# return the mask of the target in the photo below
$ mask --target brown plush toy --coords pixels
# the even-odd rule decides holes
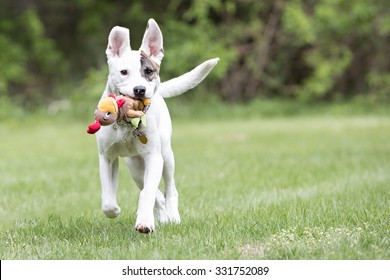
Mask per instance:
[[[96,133],[100,129],[101,125],[106,126],[111,124],[118,120],[133,118],[140,118],[144,116],[144,108],[150,104],[150,99],[145,99],[142,101],[131,98],[127,96],[116,96],[113,94],[111,94],[107,97],[101,99],[94,114],[95,122],[89,125],[88,128],[87,133],[92,134]]]

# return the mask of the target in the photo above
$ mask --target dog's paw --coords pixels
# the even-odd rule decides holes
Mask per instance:
[[[168,212],[168,222],[179,224],[181,223],[181,220],[180,215],[178,211],[170,211],[172,212]]]
[[[137,224],[135,228],[138,232],[146,234],[151,233],[154,231],[154,226],[147,226],[139,224],[138,226]]]
[[[164,210],[160,210],[156,209],[156,218],[160,223],[164,224],[169,222],[169,219],[167,213],[165,209]]]
[[[178,208],[178,203],[177,199],[167,199],[166,202],[166,215],[167,213],[168,222],[177,223],[175,224],[180,224],[181,220]]]
[[[142,216],[144,215],[138,215],[136,222],[135,228],[138,232],[143,233],[150,233],[154,231],[155,229],[154,217],[153,214],[152,215],[148,215]]]
[[[120,207],[116,204],[115,205],[107,204],[103,204],[102,206],[102,210],[106,217],[111,218],[115,218],[119,215],[121,211]]]

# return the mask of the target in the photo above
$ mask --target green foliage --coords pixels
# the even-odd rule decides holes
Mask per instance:
[[[90,70],[87,74],[85,80],[76,87],[72,89],[70,97],[72,108],[69,110],[72,112],[72,116],[78,119],[84,119],[93,121],[93,114],[102,95],[106,85],[106,78],[108,74],[106,69],[100,71],[94,70]]]
[[[373,71],[374,72],[370,72],[367,78],[367,81],[369,85],[372,90],[372,95],[377,101],[382,102],[388,103],[390,100],[390,74],[389,72],[383,73],[377,73]]]
[[[21,23],[20,24],[25,27],[25,35],[23,39],[25,44],[29,46],[31,58],[32,63],[39,64],[39,71],[42,71],[42,74],[48,75],[52,73],[54,68],[59,74],[64,70],[60,67],[64,67],[61,55],[55,48],[54,42],[50,39],[45,36],[45,32],[44,27],[35,10],[30,9],[25,11],[22,15],[20,19]]]
[[[9,20],[0,18],[0,53],[2,54],[0,57],[0,65],[3,65],[0,68],[0,95],[3,96],[7,93],[9,83],[14,83],[23,82],[24,78],[24,74],[27,57],[27,53],[24,48],[20,43],[15,41],[12,37],[8,36],[7,33],[13,33],[16,29],[14,21]]]
[[[237,54],[234,49],[227,49],[226,44],[223,40],[219,41],[213,41],[213,38],[217,38],[219,33],[218,29],[206,25],[202,25],[196,28],[188,24],[178,24],[174,21],[170,21],[166,25],[163,31],[169,34],[177,34],[177,35],[168,40],[166,38],[165,48],[166,48],[164,61],[162,65],[162,78],[166,80],[180,75],[206,60],[215,57],[219,57],[220,61],[218,65],[210,74],[211,79],[221,80],[225,75],[232,60],[234,60]]]
[[[42,104],[43,98],[49,99],[47,93],[52,94],[54,85],[61,79],[66,69],[66,63],[63,61],[61,53],[57,51],[53,40],[46,37],[45,33],[45,29],[35,9],[27,9],[14,18],[0,18],[0,52],[3,54],[1,59],[0,82],[0,96],[8,96],[20,101],[14,104],[22,104],[27,107],[32,107],[38,104]]]
[[[313,50],[307,53],[306,59],[307,65],[313,69],[312,75],[305,79],[302,85],[298,88],[296,93],[300,99],[306,100],[320,99],[329,93],[333,88],[335,83],[340,77],[348,66],[352,58],[352,55],[348,48],[339,48],[332,50]]]
[[[382,21],[385,17],[384,11],[388,9],[389,5],[381,1],[374,4],[363,0],[356,1],[338,0],[328,0],[320,1],[310,7],[301,0],[287,2],[283,17],[283,24],[288,37],[294,36],[293,43],[296,47],[305,48],[302,57],[302,61],[310,70],[309,75],[304,76],[299,84],[295,85],[293,94],[302,100],[334,99],[343,95],[348,96],[352,91],[356,94],[368,91],[378,91],[365,81],[368,77],[372,77],[371,71],[375,71],[376,76],[389,71],[389,65],[373,64],[381,55],[383,43],[389,40],[389,32],[382,32],[383,28],[378,29],[377,21]],[[359,61],[365,56],[366,61]],[[381,70],[377,71],[378,65]],[[362,78],[363,82],[358,81]]]
[[[389,102],[388,77],[390,69],[388,50],[390,39],[389,1],[339,0],[306,1],[300,0],[283,1],[233,0],[220,1],[216,0],[173,0],[156,2],[152,0],[116,1],[47,0],[18,2],[11,0],[3,0],[0,15],[0,64],[0,96],[7,96],[24,108],[47,107],[52,102],[75,96],[67,91],[94,95],[98,90],[91,87],[92,93],[85,86],[91,78],[88,73],[103,71],[106,67],[105,51],[109,30],[116,25],[129,27],[131,31],[131,44],[133,49],[138,49],[146,26],[147,18],[154,17],[164,33],[165,56],[161,71],[162,81],[179,75],[205,60],[214,57],[220,57],[220,61],[208,78],[196,91],[205,99],[209,98],[209,92],[213,92],[218,98],[229,103],[250,101],[260,97],[273,97],[309,102],[348,100],[357,96],[367,96],[372,100]]]
[[[290,43],[296,47],[306,44],[311,44],[315,42],[316,38],[314,31],[314,27],[309,16],[305,12],[302,5],[301,1],[290,1],[286,4],[285,8],[282,20],[283,20],[283,25],[285,29],[286,33],[294,35],[294,39]]]

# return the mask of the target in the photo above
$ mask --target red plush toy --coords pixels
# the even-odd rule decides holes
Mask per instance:
[[[138,119],[144,116],[144,108],[150,104],[150,99],[145,99],[142,101],[131,98],[127,96],[116,96],[113,94],[111,94],[107,97],[101,99],[94,114],[95,118],[95,122],[89,125],[88,128],[87,133],[92,134],[96,133],[102,125],[106,126],[111,124],[118,120],[125,118],[131,118]]]

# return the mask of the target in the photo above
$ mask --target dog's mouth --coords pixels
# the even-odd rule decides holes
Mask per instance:
[[[133,98],[136,98],[130,94],[122,92],[120,90],[118,91],[119,95],[126,96]]]
[[[145,99],[143,98],[139,98],[129,94],[124,94],[120,92],[119,91],[119,95],[125,97],[131,98],[131,99],[143,101]]]
[[[137,96],[134,94],[124,93],[120,91],[118,91],[119,95],[123,96],[127,97],[126,96],[131,98],[134,99],[142,101],[146,99],[149,99],[145,96]]]
[[[132,99],[141,101],[144,107],[143,106],[142,110],[145,114],[147,110],[148,110],[151,103],[151,98],[144,96],[143,97],[133,96],[129,94],[125,94],[119,91],[119,95],[124,96],[122,97],[127,97]]]

